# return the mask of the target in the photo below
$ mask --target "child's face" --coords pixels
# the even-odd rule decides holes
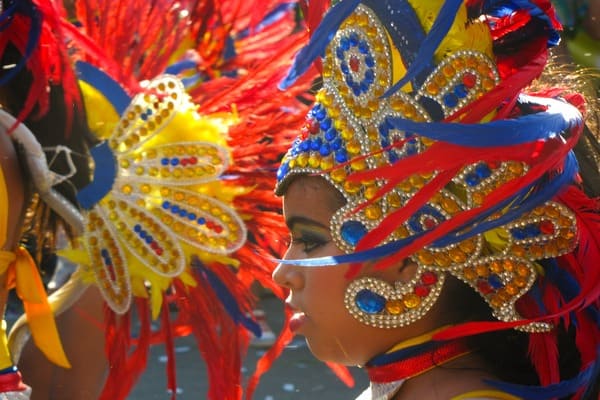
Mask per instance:
[[[283,264],[278,266],[273,275],[275,282],[291,290],[286,303],[295,311],[290,325],[296,333],[304,335],[313,354],[319,359],[349,365],[362,365],[375,355],[384,352],[398,341],[398,330],[380,329],[367,326],[354,319],[344,306],[344,294],[349,281],[345,276],[349,265],[314,267],[301,267]],[[293,181],[287,189],[283,202],[284,214],[291,236],[291,242],[284,259],[303,259],[339,255],[343,254],[332,240],[329,226],[331,217],[336,210],[343,205],[339,195],[324,179],[316,177],[302,177]]]

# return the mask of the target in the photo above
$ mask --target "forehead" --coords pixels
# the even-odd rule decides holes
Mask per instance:
[[[301,213],[306,214],[311,212],[315,214],[326,213],[330,216],[345,203],[343,196],[328,182],[324,178],[317,176],[299,175],[290,182],[283,196],[283,201],[284,213],[287,215]]]

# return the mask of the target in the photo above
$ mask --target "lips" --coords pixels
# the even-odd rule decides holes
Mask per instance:
[[[292,316],[289,323],[290,330],[295,333],[298,332],[306,320],[306,316],[304,313],[300,312],[295,312]]]

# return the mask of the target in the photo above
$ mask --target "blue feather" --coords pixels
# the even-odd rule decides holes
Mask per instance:
[[[308,45],[301,50],[296,56],[293,64],[288,74],[278,86],[283,90],[289,87],[301,76],[305,73],[316,59],[323,55],[327,46],[333,38],[342,23],[356,8],[359,4],[361,0],[343,0],[330,9],[314,32]]]
[[[595,380],[600,372],[600,362],[595,362],[572,379],[562,381],[556,384],[545,386],[531,386],[521,385],[489,380],[483,380],[489,385],[505,392],[524,399],[531,400],[544,400],[558,398],[563,398],[578,391],[579,389],[590,386]]]
[[[32,2],[18,1],[11,3],[10,7],[5,10],[0,17],[0,25],[6,20],[8,20],[5,24],[0,27],[0,32],[9,28],[12,22],[11,18],[17,13],[25,15],[30,18],[30,25],[29,34],[24,54],[18,62],[17,65],[10,69],[0,80],[0,85],[4,85],[16,76],[19,71],[23,69],[27,61],[38,45],[42,29],[42,17],[39,11]]]
[[[453,24],[457,13],[463,2],[462,0],[447,0],[444,3],[432,27],[423,42],[413,62],[402,79],[391,87],[383,96],[384,98],[390,96],[416,77],[421,71],[431,65],[435,52]]]
[[[538,140],[546,140],[557,136],[562,132],[582,124],[582,116],[576,108],[569,104],[557,100],[534,98],[537,103],[548,107],[546,111],[527,115],[514,119],[501,120],[478,124],[444,123],[418,122],[398,117],[389,118],[385,120],[396,129],[408,132],[417,132],[422,136],[432,139],[467,147],[490,147],[514,145],[534,142]],[[521,95],[520,99],[530,103],[534,97]]]
[[[261,337],[261,328],[254,320],[242,313],[234,296],[230,292],[224,283],[220,280],[216,274],[206,267],[196,258],[194,258],[191,263],[192,267],[203,277],[204,277],[224,307],[227,312],[236,323],[239,323],[256,336]]]

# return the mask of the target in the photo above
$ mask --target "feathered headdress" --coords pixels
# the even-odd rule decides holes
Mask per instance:
[[[565,396],[590,379],[595,368],[600,334],[596,317],[599,294],[600,226],[597,202],[586,198],[576,184],[577,164],[571,150],[579,140],[583,125],[580,96],[564,99],[526,93],[526,87],[542,73],[548,57],[548,47],[557,44],[559,26],[549,1],[492,1],[344,0],[332,7],[312,36],[311,43],[300,52],[282,87],[289,87],[322,54],[323,84],[300,136],[284,158],[278,173],[277,193],[282,194],[295,174],[318,174],[330,182],[346,199],[346,204],[331,217],[331,233],[338,247],[349,254],[337,257],[282,261],[305,267],[353,263],[349,276],[354,277],[363,261],[374,260],[381,269],[409,256],[419,267],[414,280],[401,286],[382,285],[366,278],[351,282],[345,302],[353,316],[367,324],[384,328],[406,325],[423,316],[437,300],[447,275],[453,275],[471,286],[488,303],[499,322],[474,322],[447,329],[434,337],[445,339],[512,327],[530,332],[531,356],[543,385],[558,384],[555,325],[578,326],[577,342],[582,360],[580,377],[545,389]]]

